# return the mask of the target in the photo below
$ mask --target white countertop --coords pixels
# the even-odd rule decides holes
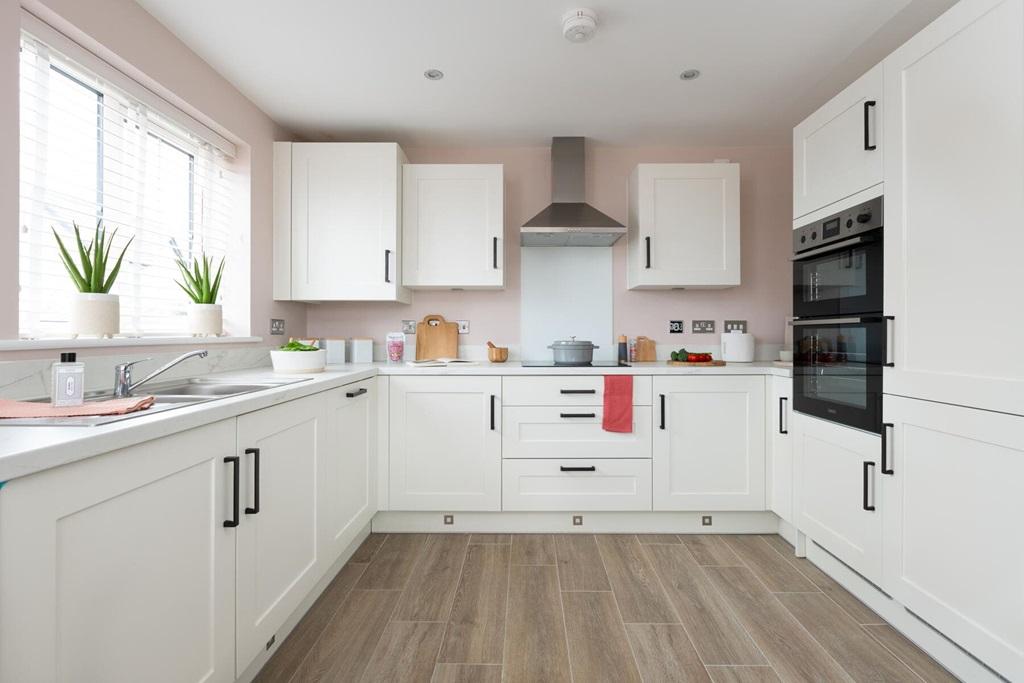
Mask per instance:
[[[596,375],[619,374],[650,375],[736,374],[791,376],[791,369],[764,362],[733,364],[722,367],[700,367],[670,366],[664,362],[636,363],[629,367],[522,367],[518,361],[496,364],[481,362],[473,364],[460,364],[451,368],[427,367],[411,367],[405,364],[372,363],[331,366],[323,373],[312,375],[283,375],[274,373],[269,367],[210,375],[218,379],[255,382],[288,379],[303,379],[296,383],[232,397],[214,400],[99,426],[4,426],[0,421],[0,485],[9,480],[240,415],[379,375]]]

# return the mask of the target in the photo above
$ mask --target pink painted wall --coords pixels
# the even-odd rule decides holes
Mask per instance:
[[[692,319],[731,319],[748,319],[750,331],[763,343],[782,343],[785,317],[791,313],[791,276],[788,258],[791,248],[792,155],[790,147],[711,148],[631,148],[588,146],[587,195],[589,203],[625,224],[627,216],[627,178],[633,167],[640,162],[705,162],[724,157],[741,165],[742,286],[716,291],[627,291],[625,284],[626,258],[625,238],[614,245],[614,317],[616,334],[645,335],[663,343],[714,343],[718,337],[667,334],[668,319],[684,319],[688,328]],[[381,342],[388,332],[400,330],[400,319],[418,319],[435,312],[449,319],[469,319],[472,333],[461,338],[462,344],[479,345],[490,339],[499,344],[518,344],[520,327],[519,226],[550,202],[549,148],[440,149],[405,149],[411,163],[504,163],[505,184],[506,289],[502,291],[416,291],[411,305],[372,303],[337,303],[310,305],[307,315],[310,336],[371,336]]]
[[[251,334],[258,336],[266,335],[270,317],[285,318],[289,334],[302,335],[306,326],[306,306],[299,303],[280,303],[272,301],[272,142],[292,137],[132,0],[0,0],[0,148],[6,151],[0,158],[0,225],[6,226],[0,233],[0,339],[17,338],[18,110],[18,80],[19,4],[24,4],[31,12],[203,122],[235,141],[240,147],[239,161],[248,165],[250,199],[247,209],[251,221],[250,304]],[[0,353],[5,360],[52,355],[50,351]],[[87,355],[118,353],[118,349],[93,349]]]

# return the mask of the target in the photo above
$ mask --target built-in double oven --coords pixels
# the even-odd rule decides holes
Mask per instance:
[[[793,288],[793,335],[794,369],[793,408],[800,412],[867,431],[880,433],[882,421],[882,370],[887,361],[888,320],[883,316],[883,198],[879,197],[794,230]]]

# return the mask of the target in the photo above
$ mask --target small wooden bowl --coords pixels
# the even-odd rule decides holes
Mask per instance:
[[[488,347],[488,358],[491,363],[502,363],[508,361],[509,351],[508,347]]]

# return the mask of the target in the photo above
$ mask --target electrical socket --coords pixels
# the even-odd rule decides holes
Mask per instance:
[[[413,320],[401,320],[401,326],[403,334],[416,334],[416,329],[417,321]]]
[[[454,514],[443,514],[443,525],[454,525]]]
[[[572,526],[583,526],[583,515],[572,515]]]
[[[712,526],[712,515],[705,515],[701,517],[701,522],[702,526]]]
[[[723,330],[727,333],[735,331],[743,333],[747,332],[747,320],[725,320],[723,326]]]
[[[470,322],[467,320],[457,320],[456,322],[458,326],[458,334],[468,334],[470,330]]]
[[[285,319],[276,319],[272,318],[270,321],[270,335],[281,335],[285,334]]]
[[[715,332],[715,320],[692,320],[692,333],[697,334],[709,334]]]
[[[685,332],[685,321],[681,320],[670,320],[669,323],[669,330],[668,330],[670,334],[680,334]]]

